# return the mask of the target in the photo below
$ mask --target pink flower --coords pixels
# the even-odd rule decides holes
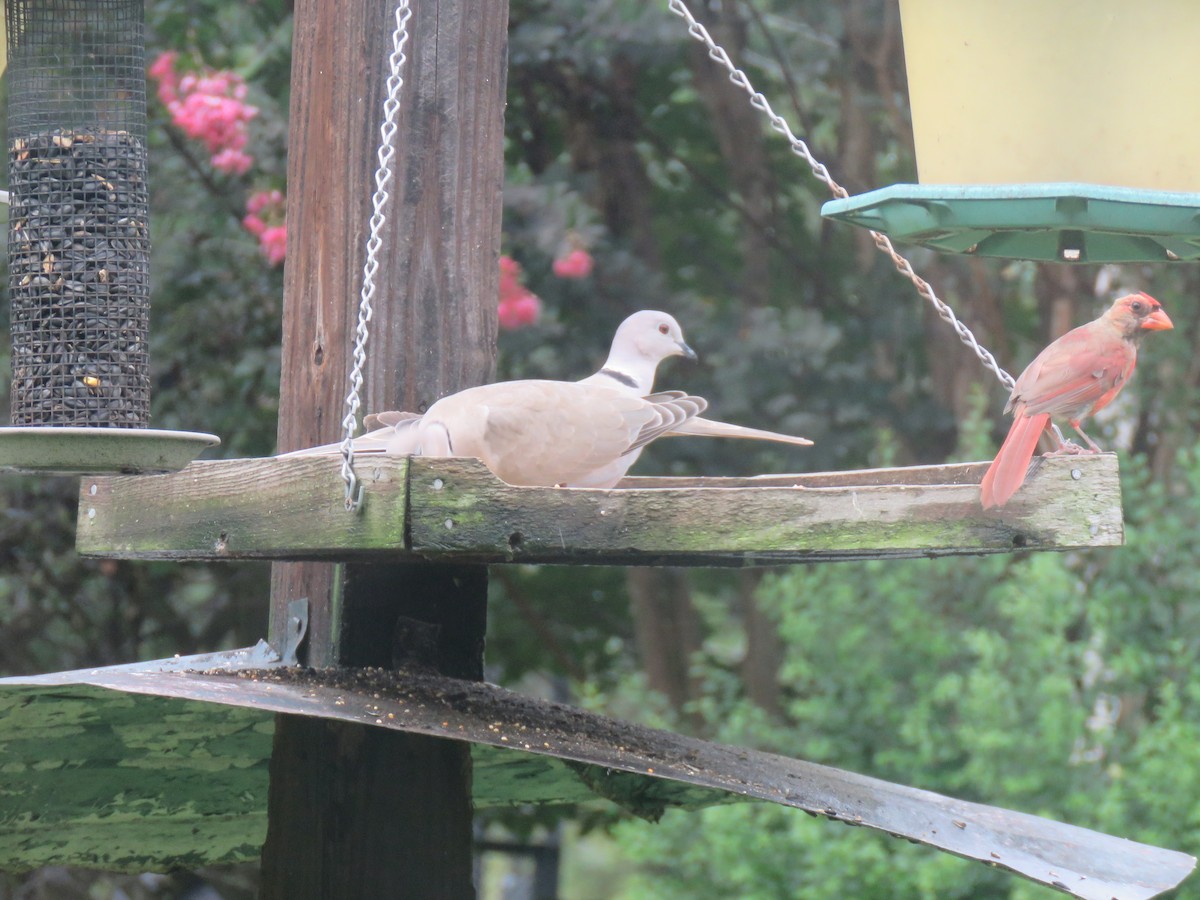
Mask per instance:
[[[183,100],[169,106],[174,121],[189,137],[204,141],[210,153],[214,154],[223,149],[242,150],[248,139],[245,129],[246,124],[257,115],[257,108],[244,104],[241,100],[203,91],[206,81],[200,81],[193,92],[186,94]],[[185,90],[186,77],[179,85]]]
[[[505,276],[517,279],[520,275],[522,270],[520,264],[510,257],[506,255],[502,255],[499,259],[499,263],[502,281]]]
[[[247,212],[252,215],[256,215],[270,207],[283,208],[285,200],[284,196],[279,189],[258,191],[250,195],[246,203]]]
[[[518,296],[502,299],[498,308],[499,326],[504,329],[513,330],[535,324],[540,316],[542,303],[537,296],[526,290]]]
[[[284,224],[266,228],[259,237],[260,243],[260,249],[271,266],[276,266],[282,263],[286,256],[287,233]]]
[[[241,150],[225,149],[213,156],[211,162],[214,167],[220,171],[235,174],[245,174],[253,164],[253,158]]]
[[[179,55],[177,51],[164,51],[155,60],[148,69],[148,73],[153,79],[161,81],[166,79],[175,80],[174,66]]]
[[[499,262],[500,266],[499,295],[502,302],[507,298],[515,298],[525,290],[521,283],[521,266],[509,256],[501,256]]]
[[[517,262],[507,255],[501,255],[499,262],[500,269],[498,314],[500,327],[507,330],[517,329],[536,323],[540,315],[542,305],[540,299],[526,288],[521,282],[522,268]]]
[[[181,77],[175,71],[178,54],[172,51],[160,55],[149,68],[148,73],[159,82],[158,96],[171,115],[173,123],[191,138],[205,143],[213,166],[221,171],[243,175],[253,163],[253,157],[244,150],[248,140],[247,125],[258,113],[258,109],[246,103],[247,87],[240,75],[230,71],[185,72]]]
[[[249,232],[257,237],[261,237],[263,233],[267,230],[267,226],[265,222],[255,214],[252,213],[245,216],[242,221],[243,227]]]
[[[527,291],[521,282],[521,275],[522,271],[520,265],[509,256],[501,256],[500,262],[499,297],[501,302],[508,300],[514,300]]]
[[[242,220],[243,227],[250,233],[258,238],[260,250],[271,266],[276,266],[283,262],[286,256],[287,236],[285,222],[286,199],[283,193],[277,189],[258,191],[250,195],[246,203],[247,213]]]
[[[178,79],[174,69],[179,54],[175,51],[166,51],[159,55],[152,65],[148,69],[148,75],[159,83],[157,91],[160,100],[165,106],[169,106],[178,100]]]
[[[552,270],[557,277],[568,279],[579,279],[587,277],[593,269],[594,261],[591,255],[585,250],[577,248],[571,251],[564,256],[555,259],[552,265]]]

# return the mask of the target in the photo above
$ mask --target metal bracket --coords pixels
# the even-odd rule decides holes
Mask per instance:
[[[285,645],[280,653],[282,665],[293,666],[298,665],[298,650],[307,633],[309,618],[309,602],[307,597],[289,601],[287,608],[287,621]]]

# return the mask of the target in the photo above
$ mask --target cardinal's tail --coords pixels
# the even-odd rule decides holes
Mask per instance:
[[[1031,416],[1017,415],[997,455],[982,480],[980,498],[983,509],[1003,506],[1023,484],[1031,460],[1042,432],[1050,425],[1050,417],[1047,413]]]

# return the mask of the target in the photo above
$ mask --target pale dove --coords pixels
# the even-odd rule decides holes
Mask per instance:
[[[369,433],[354,439],[354,453],[375,454],[479,457],[503,480],[513,484],[562,485],[581,487],[611,487],[617,483],[638,457],[644,444],[667,433],[768,440],[807,446],[810,440],[699,418],[707,402],[678,392],[651,395],[658,363],[671,356],[697,357],[683,339],[681,328],[670,314],[647,309],[630,316],[619,326],[603,368],[579,382],[531,381],[501,382],[459,392],[436,402],[424,415],[406,412],[384,412],[367,416],[363,422]],[[290,456],[335,452],[341,445],[333,444],[286,454]]]
[[[595,485],[595,474],[704,411],[707,401],[678,392],[666,392],[640,397],[605,386],[544,380],[527,380],[491,384],[465,390],[439,400],[409,428],[413,436],[415,454],[428,457],[474,457],[482,460],[496,476],[510,485],[611,487],[616,481]]]
[[[673,390],[642,397],[604,385],[544,380],[525,380],[495,383],[467,389],[437,400],[424,414],[384,413],[372,419],[387,426],[364,436],[373,440],[362,452],[431,457],[472,457],[480,459],[500,479],[511,485],[612,487],[629,466],[621,464],[615,477],[602,482],[597,473],[607,472],[621,457],[634,456],[647,443],[679,427],[706,408],[706,400]],[[336,449],[337,445],[286,455],[293,456]],[[356,454],[361,439],[355,439]]]

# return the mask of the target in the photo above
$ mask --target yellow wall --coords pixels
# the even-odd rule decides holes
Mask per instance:
[[[920,182],[954,184],[1076,181],[1163,190],[1200,191],[1200,0],[900,0]]]

